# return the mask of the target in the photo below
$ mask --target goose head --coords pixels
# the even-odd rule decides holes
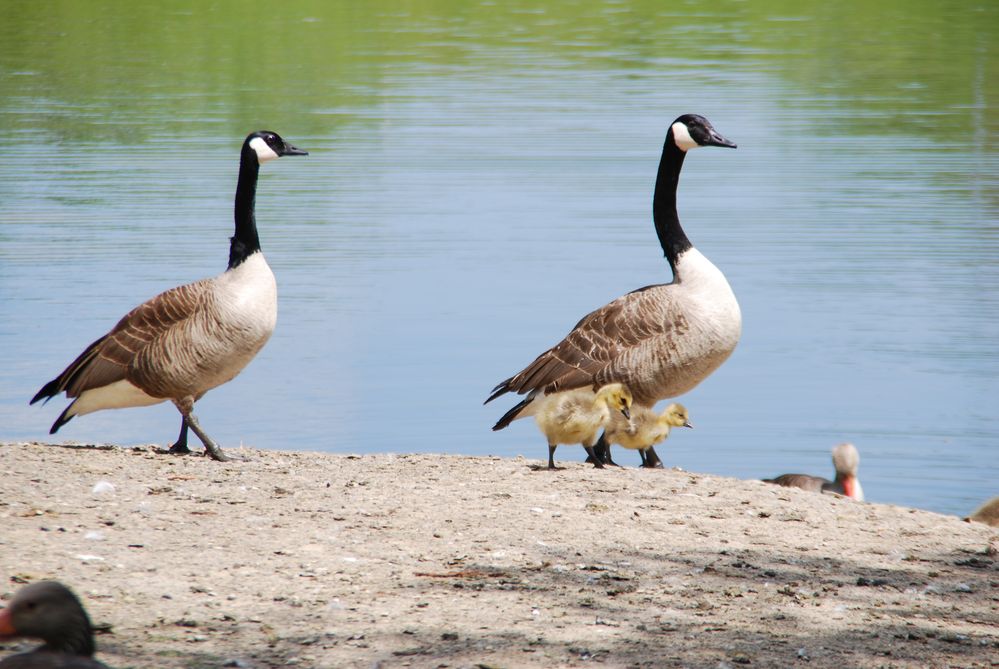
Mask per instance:
[[[281,136],[274,132],[265,130],[249,133],[244,143],[244,153],[248,150],[255,156],[259,164],[283,156],[299,156],[308,155],[307,151],[299,149],[284,140]]]
[[[864,501],[864,493],[857,476],[857,471],[859,464],[859,453],[852,443],[842,443],[833,448],[832,458],[836,474],[836,481],[842,484],[845,495],[860,501]]]
[[[689,421],[689,415],[686,407],[678,403],[671,403],[666,408],[661,415],[659,419],[662,424],[672,427],[682,427],[693,428]]]
[[[602,402],[611,410],[618,410],[623,414],[625,418],[630,420],[630,410],[633,400],[630,390],[622,384],[618,383],[612,383],[604,386],[599,389],[596,394],[595,402],[599,403]]]
[[[859,453],[853,444],[849,443],[843,443],[836,446],[832,452],[832,458],[835,470],[837,475],[850,476],[856,476],[859,463]]]
[[[0,640],[21,637],[41,638],[53,650],[73,652],[90,656],[94,651],[90,621],[80,602],[70,589],[55,581],[41,581],[24,587],[17,592],[7,607],[0,612]]]
[[[684,114],[677,118],[671,125],[670,132],[677,148],[684,152],[702,146],[716,146],[728,148],[738,148],[735,143],[727,139],[717,132],[705,117],[695,114]]]

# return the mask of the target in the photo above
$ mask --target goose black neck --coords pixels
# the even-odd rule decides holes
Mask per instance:
[[[681,227],[676,206],[676,193],[680,174],[686,153],[677,147],[670,128],[665,141],[654,192],[653,209],[653,217],[657,234],[665,256],[675,274],[677,260],[681,254],[693,246]]]
[[[231,240],[228,268],[231,269],[239,265],[251,255],[261,249],[255,221],[255,196],[259,170],[259,163],[254,151],[248,145],[244,145],[241,155],[240,167],[236,191],[234,212],[235,222],[235,233]]]

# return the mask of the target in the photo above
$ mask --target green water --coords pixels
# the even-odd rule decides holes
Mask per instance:
[[[798,470],[830,476],[829,448],[850,439],[862,452],[861,476],[868,498],[963,514],[999,489],[999,409],[999,100],[999,6],[991,2],[545,2],[318,2],[252,3],[7,2],[0,28],[0,389],[0,439],[42,439],[61,406],[27,407],[26,399],[131,307],[167,287],[219,272],[225,267],[237,147],[248,131],[269,127],[312,153],[307,160],[265,166],[258,197],[261,238],[282,292],[278,332],[245,373],[198,404],[203,425],[221,444],[339,451],[433,451],[545,458],[543,439],[526,421],[494,435],[488,429],[506,406],[480,406],[489,389],[556,341],[585,313],[622,293],[669,277],[650,224],[651,189],[665,128],[681,112],[702,112],[741,147],[735,152],[704,150],[686,160],[680,195],[681,218],[691,238],[728,276],[743,306],[744,338],[732,360],[684,399],[699,429],[670,439],[663,452],[666,464],[749,479]],[[173,408],[159,407],[81,417],[56,436],[74,440],[169,443],[177,427]]]

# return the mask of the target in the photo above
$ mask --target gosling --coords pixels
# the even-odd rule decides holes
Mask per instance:
[[[593,451],[599,431],[608,424],[614,411],[618,411],[628,420],[633,399],[629,389],[618,382],[602,386],[595,394],[590,389],[579,389],[556,393],[541,399],[534,414],[537,425],[547,439],[549,451],[548,470],[555,470],[554,454],[559,444],[581,444],[593,461],[596,469],[604,467]]]
[[[643,466],[646,466],[648,449],[664,441],[669,435],[672,427],[680,427],[693,428],[686,408],[680,403],[671,403],[658,416],[652,409],[636,405],[632,411],[630,420],[623,420],[614,415],[605,430],[605,438],[608,444],[618,444],[628,449],[638,450]],[[607,464],[616,465],[610,458],[608,450]]]
[[[814,492],[827,492],[839,494],[860,501],[864,501],[863,491],[857,476],[857,471],[859,463],[859,453],[852,443],[844,443],[836,446],[832,451],[832,458],[836,474],[835,481],[830,481],[824,478],[801,474],[785,474],[772,479],[764,479],[764,481],[787,487],[795,487]]]

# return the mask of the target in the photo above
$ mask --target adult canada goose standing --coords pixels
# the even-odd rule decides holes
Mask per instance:
[[[275,279],[262,253],[254,216],[256,188],[260,163],[283,156],[308,155],[285,141],[274,132],[260,131],[249,134],[242,145],[235,199],[235,234],[231,239],[228,268],[220,275],[168,290],[136,307],[122,318],[110,332],[94,342],[57,377],[45,385],[29,403],[49,399],[64,391],[74,401],[63,411],[50,428],[50,435],[75,416],[105,409],[145,406],[171,400],[183,416],[180,434],[170,452],[186,453],[188,427],[199,437],[212,459],[226,460],[220,448],[204,433],[192,411],[195,402],[210,390],[234,378],[262,348],[274,330],[277,314],[277,296]]]
[[[537,425],[547,439],[549,450],[548,470],[556,469],[553,457],[558,444],[581,444],[590,456],[595,456],[592,449],[600,429],[606,426],[617,411],[626,419],[630,419],[630,409],[632,405],[632,395],[621,383],[612,383],[602,387],[595,393],[589,389],[578,389],[546,396],[533,407]],[[603,468],[602,460],[593,457],[595,468]]]
[[[27,637],[41,639],[45,644],[29,652],[12,655],[0,660],[0,669],[107,669],[106,665],[94,659],[95,647],[92,628],[89,618],[78,598],[67,587],[56,581],[41,581],[19,589],[7,607],[0,611],[0,640]]]
[[[587,387],[619,382],[630,388],[637,406],[652,407],[657,401],[683,394],[694,388],[730,356],[741,336],[741,313],[735,297],[723,273],[692,245],[680,225],[676,207],[676,191],[686,151],[701,146],[737,147],[718,133],[704,117],[687,113],[674,120],[667,133],[658,170],[653,201],[653,217],[658,238],[674,277],[672,283],[652,285],[633,291],[586,315],[563,340],[539,356],[521,372],[497,385],[486,403],[510,391],[528,396],[499,419],[493,429],[498,431],[529,410],[531,405],[547,395]],[[663,466],[654,450],[649,448],[646,466]]]
[[[628,421],[614,415],[605,429],[604,435],[608,446],[618,444],[630,450],[638,450],[644,466],[647,459],[646,451],[656,444],[663,442],[669,435],[672,427],[694,428],[689,421],[689,413],[683,405],[678,403],[671,403],[658,415],[650,408],[635,406]],[[615,465],[608,453],[604,463]]]
[[[786,487],[795,487],[814,492],[828,492],[840,494],[860,501],[864,500],[863,490],[857,477],[857,471],[859,464],[859,453],[852,443],[842,443],[832,449],[832,458],[836,474],[834,482],[821,477],[802,474],[786,474],[770,479],[764,479],[764,482],[772,483]]]

